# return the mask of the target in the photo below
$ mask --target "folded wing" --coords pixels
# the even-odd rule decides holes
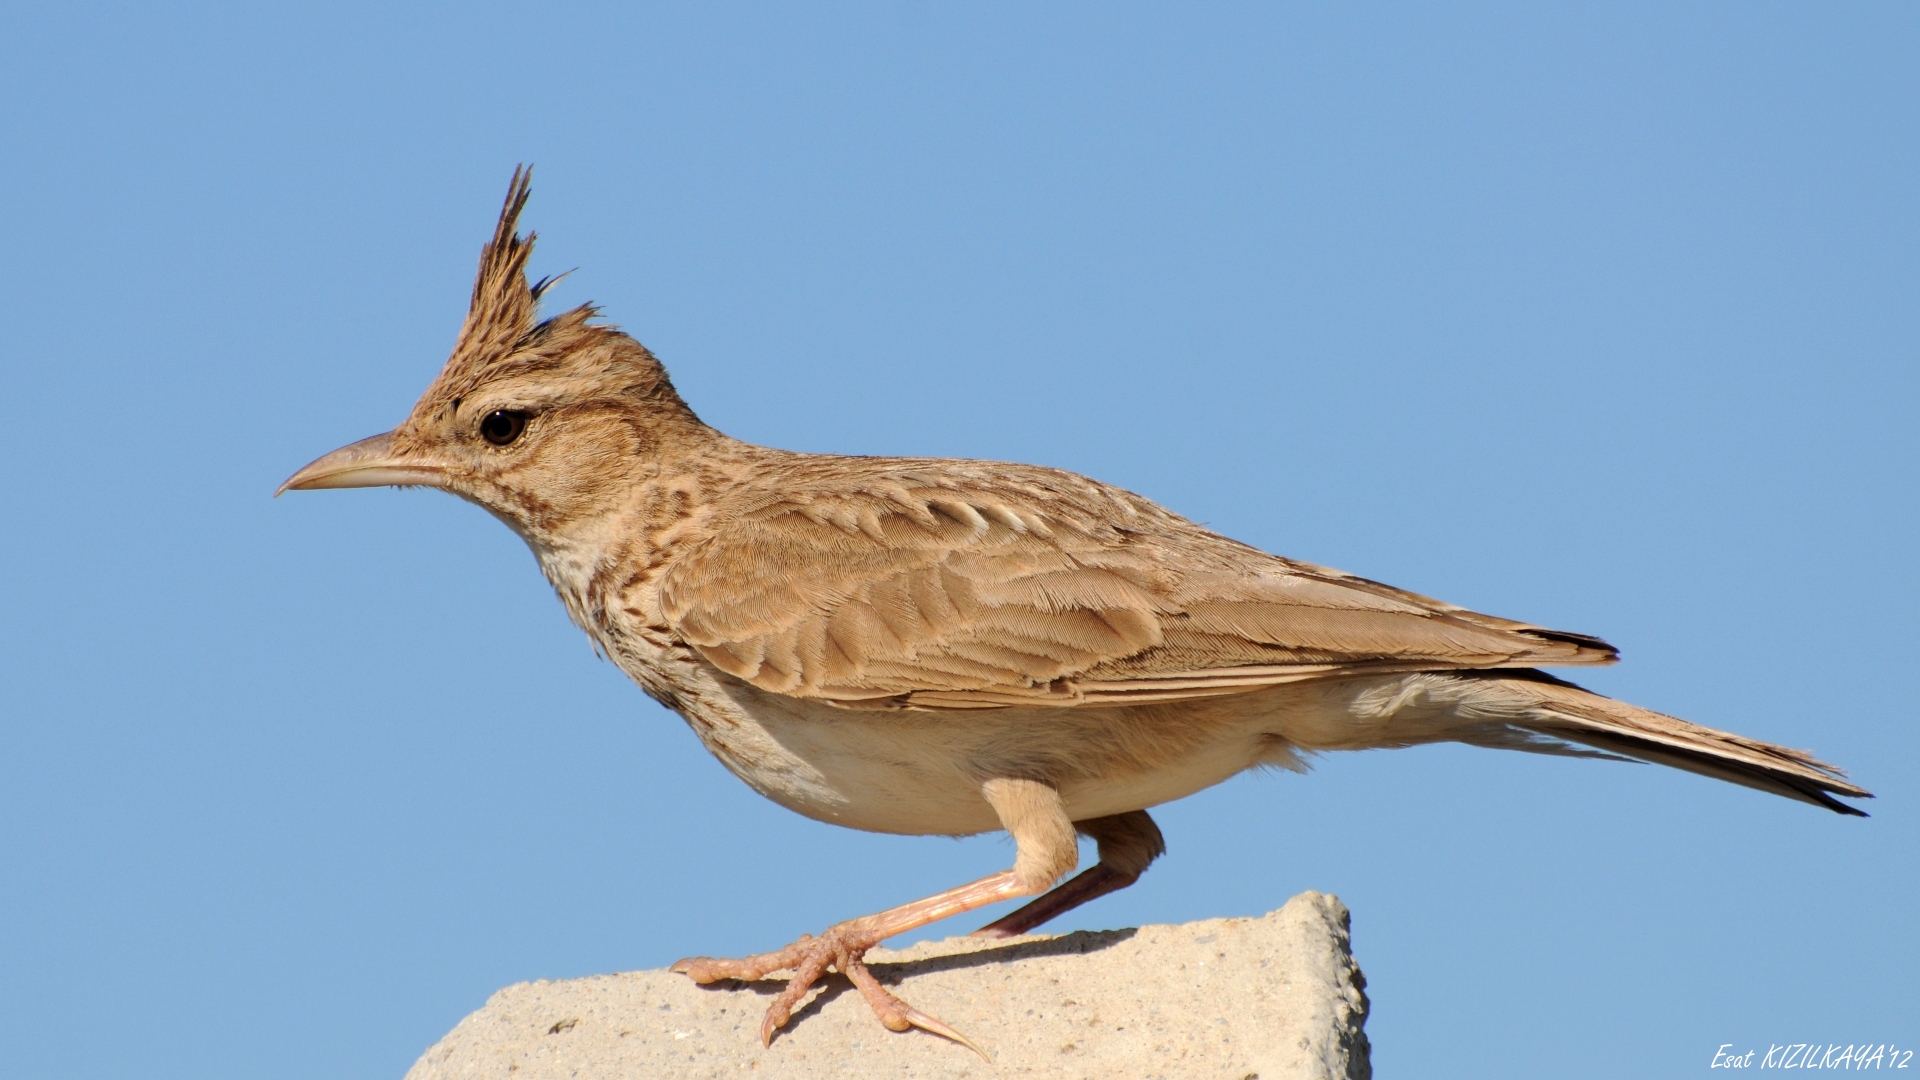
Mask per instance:
[[[675,563],[663,580],[662,605],[681,636],[715,666],[768,691],[859,707],[953,708],[1146,702],[1249,691],[1286,682],[1364,672],[1607,663],[1616,655],[1604,642],[1478,614],[1349,575],[1274,557],[1209,532],[1137,496],[1077,476],[1028,466],[860,459],[867,473],[850,484],[843,467],[830,491],[800,483],[782,496],[735,510],[711,537]]]

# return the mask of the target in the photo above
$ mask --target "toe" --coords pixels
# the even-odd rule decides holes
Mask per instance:
[[[827,947],[815,947],[799,962],[792,978],[770,1005],[761,1027],[762,1046],[769,1046],[774,1032],[788,1022],[795,1007],[823,974],[834,958],[832,952]]]
[[[671,966],[670,971],[687,975],[695,982],[704,985],[724,979],[751,981],[761,979],[777,971],[797,968],[817,949],[810,944],[816,939],[806,936],[793,945],[776,952],[760,954],[737,959],[721,959],[706,957],[684,958]]]
[[[883,987],[863,962],[853,961],[841,967],[860,990],[883,1025],[893,1031],[902,1032],[915,1028],[943,1037],[968,1048],[990,1063],[992,1059],[982,1048],[947,1024],[912,1007]]]
[[[703,985],[730,978],[741,979],[760,978],[759,974],[749,974],[750,969],[744,961],[719,959],[704,957],[683,958],[671,966],[670,971],[686,975],[695,983]]]

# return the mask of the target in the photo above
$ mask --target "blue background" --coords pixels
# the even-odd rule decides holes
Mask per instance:
[[[1595,689],[1743,734],[1816,749],[1880,795],[1864,822],[1669,770],[1444,747],[1327,757],[1311,776],[1246,776],[1158,812],[1172,850],[1135,888],[1072,914],[1059,928],[1258,914],[1311,887],[1351,904],[1382,1076],[1702,1075],[1715,1050],[1793,1041],[1920,1043],[1913,684],[1920,255],[1920,18],[1911,5],[1113,6],[732,6],[347,4],[309,7],[14,4],[0,38],[6,429],[0,538],[0,1058],[17,1077],[392,1077],[498,986],[750,951],[1004,867],[1008,842],[865,836],[804,820],[753,796],[569,626],[521,543],[479,510],[434,492],[270,493],[298,465],[398,421],[443,361],[512,165],[535,161],[536,274],[572,269],[555,305],[593,299],[660,354],[701,416],[739,438],[802,450],[1028,459],[1117,482],[1245,541],[1499,614],[1608,637],[1626,662],[1581,678]]]

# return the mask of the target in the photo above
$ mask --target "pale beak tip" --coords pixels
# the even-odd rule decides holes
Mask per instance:
[[[391,447],[391,433],[384,433],[339,449],[318,459],[299,470],[282,483],[274,494],[275,499],[288,490],[386,486],[442,486],[445,472],[436,465],[406,458],[395,459]]]

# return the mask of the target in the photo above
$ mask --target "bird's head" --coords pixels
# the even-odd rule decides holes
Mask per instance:
[[[598,311],[589,304],[537,321],[538,302],[550,279],[529,284],[525,268],[535,237],[516,235],[516,224],[529,195],[530,171],[517,168],[494,234],[483,250],[468,315],[447,364],[399,427],[322,456],[290,477],[279,490],[383,486],[431,486],[457,494],[492,511],[528,538],[549,537],[614,508],[633,482],[665,458],[713,436],[682,401],[656,358],[642,344],[611,326],[591,322]]]

